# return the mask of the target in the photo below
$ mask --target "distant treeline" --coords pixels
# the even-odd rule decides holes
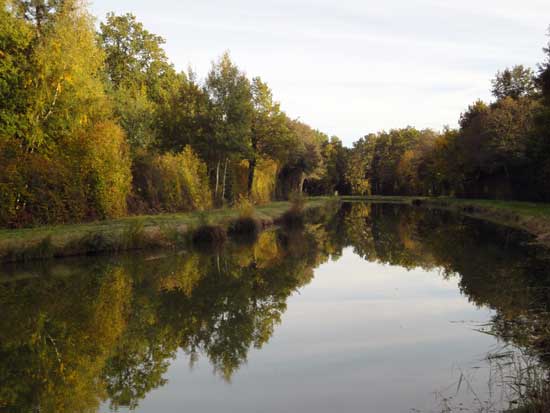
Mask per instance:
[[[234,204],[244,197],[256,203],[287,198],[291,193],[304,191],[310,194],[418,194],[550,200],[550,49],[545,49],[549,59],[539,67],[537,74],[520,66],[499,73],[494,82],[495,104],[474,103],[460,118],[460,128],[439,133],[408,128],[365,136],[347,149],[337,137],[330,137],[284,114],[267,84],[259,78],[249,79],[232,61],[227,53],[214,62],[206,78],[199,81],[194,73],[178,73],[163,51],[164,39],[146,30],[132,14],[109,15],[96,31],[93,18],[79,0],[0,0],[0,227],[12,227],[82,221],[125,216],[129,214],[187,211]]]
[[[460,116],[458,129],[446,128],[441,134],[430,130],[418,130],[411,127],[368,135],[355,142],[351,150],[342,152],[340,164],[345,165],[343,181],[339,181],[339,190],[355,194],[405,195],[447,195],[470,198],[489,198],[540,201],[550,201],[550,44],[545,49],[546,61],[538,66],[537,72],[519,65],[498,73],[492,82],[495,101],[489,104],[477,100]]]

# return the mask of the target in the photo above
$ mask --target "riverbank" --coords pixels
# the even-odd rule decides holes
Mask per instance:
[[[461,199],[445,197],[384,196],[354,197],[344,197],[339,198],[344,201],[361,201],[408,204],[423,207],[442,209],[457,212],[472,217],[482,219],[526,231],[535,236],[538,243],[550,248],[550,204],[529,202],[473,199]]]
[[[119,251],[157,247],[171,247],[184,242],[193,230],[204,224],[219,226],[226,230],[232,222],[239,217],[239,209],[223,208],[206,211],[126,217],[119,219],[77,224],[49,226],[20,229],[0,229],[0,262],[10,262],[81,255],[111,251]],[[254,209],[254,217],[263,228],[271,226],[291,208],[291,202],[281,201],[258,206]],[[305,198],[304,210],[321,207],[334,200],[333,197]]]
[[[0,230],[0,262],[8,262],[81,255],[100,252],[117,251],[159,247],[172,247],[186,241],[192,231],[204,224],[220,226],[225,230],[239,217],[239,210],[224,208],[210,211],[125,217],[120,219],[79,224],[51,226],[11,230]],[[321,207],[334,200],[353,202],[395,203],[447,210],[527,231],[536,237],[537,242],[550,248],[550,204],[513,201],[459,199],[443,197],[375,196],[343,196],[338,198],[330,197],[306,198],[304,209]],[[291,202],[274,202],[255,207],[255,217],[263,228],[271,226],[291,208]]]

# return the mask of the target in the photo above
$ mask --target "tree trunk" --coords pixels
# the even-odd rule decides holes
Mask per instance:
[[[218,192],[219,178],[220,160],[219,158],[218,160],[216,170],[216,174],[215,191],[215,198],[217,201]]]
[[[223,176],[222,193],[221,197],[222,201],[224,200],[225,196],[226,183],[226,179],[228,163],[228,158],[226,158],[224,168]]]
[[[254,178],[256,163],[256,161],[257,160],[253,159],[249,161],[248,179],[247,190],[249,197],[251,196]]]

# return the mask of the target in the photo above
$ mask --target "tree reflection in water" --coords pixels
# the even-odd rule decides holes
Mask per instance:
[[[528,245],[529,237],[517,231],[439,211],[385,204],[350,203],[335,211],[318,211],[303,229],[267,231],[252,245],[228,244],[222,251],[208,252],[189,251],[65,260],[6,267],[0,282],[0,411],[21,412],[75,412],[96,411],[103,400],[109,400],[113,409],[124,405],[134,409],[151,390],[163,385],[166,371],[180,349],[188,355],[191,366],[201,354],[207,357],[215,373],[227,381],[246,360],[250,348],[260,348],[268,342],[286,309],[286,301],[293,292],[309,283],[316,267],[330,259],[337,260],[347,246],[364,259],[407,268],[439,269],[443,277],[458,276],[461,291],[476,305],[490,307],[497,312],[487,332],[537,355],[546,364],[550,346],[549,300],[550,283],[548,258],[545,250]]]

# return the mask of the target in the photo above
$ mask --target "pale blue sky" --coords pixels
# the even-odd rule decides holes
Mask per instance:
[[[439,129],[444,125],[455,126],[460,112],[477,98],[489,99],[490,80],[496,71],[515,64],[533,66],[543,58],[542,48],[548,39],[544,36],[550,23],[550,0],[386,0],[382,1],[360,0],[286,0],[274,1],[242,0],[155,0],[94,0],[90,10],[102,20],[108,11],[133,13],[151,31],[164,37],[169,58],[180,71],[190,67],[203,79],[213,61],[227,49],[240,67],[251,77],[259,75],[268,82],[286,112],[329,134],[339,135],[347,145],[369,132],[409,125]]]

